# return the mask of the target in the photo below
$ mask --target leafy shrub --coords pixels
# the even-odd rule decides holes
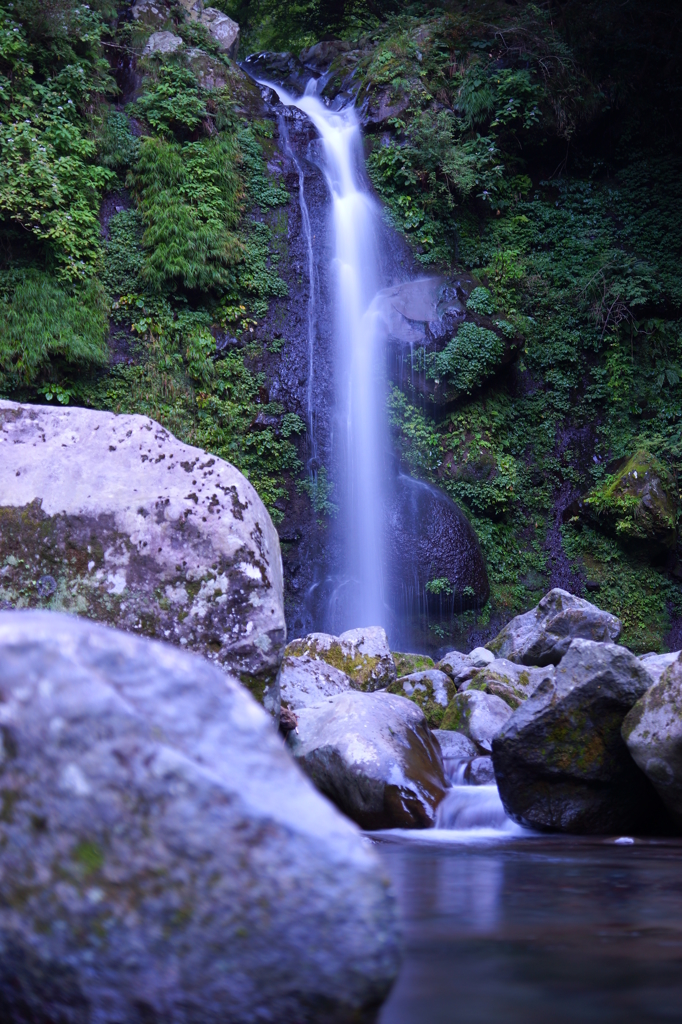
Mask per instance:
[[[199,126],[208,114],[204,99],[200,96],[196,77],[190,68],[171,60],[160,64],[153,83],[148,83],[144,92],[134,105],[134,112],[144,118],[155,131],[166,134],[184,130],[192,131]]]
[[[139,139],[132,135],[127,115],[121,111],[108,109],[104,112],[97,136],[97,149],[98,161],[102,166],[114,170],[120,170],[130,167],[137,159],[139,152]]]
[[[484,315],[491,316],[494,312],[494,306],[491,294],[487,288],[481,287],[473,289],[468,299],[466,306],[467,310],[479,315]]]
[[[108,236],[105,246],[105,263],[102,281],[111,296],[134,293],[139,290],[140,276],[144,262],[141,244],[143,226],[141,217],[137,210],[131,209],[122,211],[111,217],[108,226]]]
[[[432,357],[431,362],[432,375],[444,376],[461,392],[470,393],[495,371],[505,350],[505,343],[494,332],[471,323],[464,323],[443,351]]]
[[[107,358],[107,303],[102,287],[95,281],[90,281],[81,289],[71,291],[58,283],[52,276],[34,269],[4,273],[0,289],[0,385],[5,391],[36,382],[41,375],[50,374],[52,361],[59,360],[72,364],[103,364]]]

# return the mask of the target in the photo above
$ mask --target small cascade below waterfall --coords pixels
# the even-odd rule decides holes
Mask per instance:
[[[451,787],[437,809],[436,828],[451,831],[489,830],[510,833],[519,832],[518,828],[507,816],[501,801],[496,784],[482,785],[469,785],[465,780],[466,761],[454,760],[445,758],[444,763],[445,772],[451,783]]]

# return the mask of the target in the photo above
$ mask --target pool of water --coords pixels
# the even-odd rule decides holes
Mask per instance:
[[[656,839],[541,837],[509,829],[476,827],[463,831],[436,829],[421,833],[388,832],[371,834],[395,886],[402,914],[405,954],[401,974],[379,1017],[379,1024],[592,1024],[682,1022],[682,840]]]

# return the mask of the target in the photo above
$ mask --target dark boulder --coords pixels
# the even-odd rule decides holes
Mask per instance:
[[[558,667],[553,681],[549,676],[518,708],[492,742],[494,767],[501,798],[510,817],[520,824],[544,830],[594,834],[641,830],[655,825],[661,806],[651,785],[630,756],[621,735],[621,726],[628,711],[651,685],[651,678],[637,658],[627,650],[614,644],[575,639]]]
[[[394,479],[386,510],[387,583],[391,602],[398,611],[409,614],[423,609],[425,603],[432,612],[439,612],[445,616],[469,607],[482,607],[489,595],[489,584],[483,555],[473,528],[464,514],[445,494],[436,487],[401,474]],[[427,592],[426,585],[434,580],[443,581],[443,589],[437,594]]]

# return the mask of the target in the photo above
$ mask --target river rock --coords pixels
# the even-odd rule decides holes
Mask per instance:
[[[161,54],[171,53],[183,46],[183,41],[181,37],[169,31],[164,30],[152,33],[147,42],[143,51],[143,55],[148,56],[156,53]]]
[[[396,667],[397,678],[400,678],[416,672],[422,671],[436,667],[433,659],[425,655],[408,653],[392,652],[393,661]]]
[[[480,756],[471,760],[467,765],[464,774],[465,781],[470,785],[490,785],[495,784],[495,773],[492,758],[489,756]]]
[[[511,620],[498,635],[487,646],[497,657],[527,665],[542,666],[559,663],[574,638],[605,642],[615,641],[619,637],[622,626],[618,619],[587,601],[556,587],[545,595],[534,609]]]
[[[519,706],[493,741],[493,759],[500,795],[509,816],[521,824],[536,828],[577,833],[602,833],[635,831],[650,824],[659,806],[651,786],[631,758],[621,736],[621,726],[628,711],[651,685],[651,678],[639,660],[625,648],[616,645],[575,638],[558,667],[553,681],[548,678]]]
[[[682,662],[678,651],[677,657],[660,675],[657,681],[630,710],[622,724],[622,735],[633,759],[650,780],[679,827],[682,827]],[[648,666],[649,658],[643,663]]]
[[[677,651],[675,652],[662,654],[650,653],[640,656],[640,660],[649,674],[652,678],[657,683],[664,671],[676,662],[681,652]]]
[[[460,686],[460,691],[479,690],[501,698],[514,710],[537,689],[545,679],[553,680],[556,668],[552,665],[543,668],[523,666],[502,658],[491,660],[486,667],[480,669],[469,679]]]
[[[389,692],[408,698],[418,705],[423,711],[430,728],[434,729],[439,727],[446,709],[456,690],[455,686],[451,678],[445,673],[434,668],[420,672],[416,672],[400,678],[388,688]]]
[[[0,676],[3,765],[2,874],[0,878],[0,1004],[2,1020],[114,1024],[143,1021],[189,1022],[306,1021],[334,1022],[364,1019],[387,992],[397,968],[396,911],[380,862],[353,825],[316,792],[288,755],[269,718],[235,679],[200,657],[74,617],[38,611],[0,613]]]
[[[327,697],[341,693],[351,688],[351,680],[340,670],[322,660],[306,655],[299,657],[285,655],[280,671],[279,683],[282,705],[294,710],[317,703]]]
[[[250,483],[230,464],[179,441],[152,419],[82,409],[23,405],[0,400],[0,605],[41,607],[69,612],[187,647],[233,672],[274,715],[280,710],[277,676],[285,641],[282,570],[278,536],[265,507]]]
[[[298,728],[290,733],[287,741],[293,754],[321,791],[347,815],[365,829],[404,828],[424,828],[434,825],[436,807],[446,791],[441,752],[428,727],[423,712],[410,700],[385,692],[362,693],[350,691],[297,711]]]
[[[285,648],[285,656],[296,658],[304,657],[325,662],[346,675],[355,689],[370,691],[384,688],[396,680],[396,670],[385,630],[380,627],[366,627],[348,630],[339,636],[322,633],[313,633],[301,639],[294,640]]]
[[[469,761],[477,756],[479,752],[477,747],[471,739],[463,733],[449,730],[433,729],[432,734],[438,740],[444,760],[459,761]]]
[[[480,607],[489,597],[489,586],[485,562],[477,537],[468,519],[449,497],[433,485],[399,474],[392,482],[385,508],[386,582],[390,602],[401,617],[411,614],[419,616],[425,598],[434,615],[441,615],[445,618],[468,607]],[[426,590],[426,585],[435,580],[447,580],[448,592],[437,595]]]
[[[458,689],[467,680],[473,677],[479,669],[472,662],[468,655],[457,651],[452,651],[447,654],[438,662],[436,667],[440,670],[446,672],[454,681]]]
[[[441,726],[442,730],[452,730],[462,733],[474,741],[480,751],[491,752],[493,739],[499,732],[512,714],[512,710],[506,702],[499,697],[478,691],[472,690],[457,693],[451,701],[443,717]]]
[[[477,668],[482,668],[490,664],[495,660],[495,656],[491,651],[484,647],[476,647],[469,653],[468,658],[471,664]]]

